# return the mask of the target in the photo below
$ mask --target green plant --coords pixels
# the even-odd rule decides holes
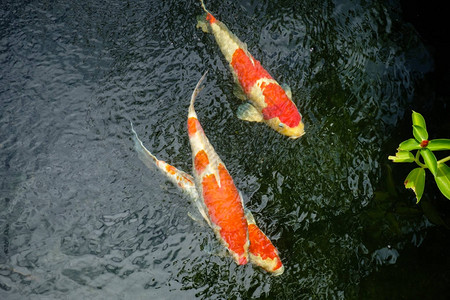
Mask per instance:
[[[414,162],[419,166],[411,171],[406,178],[404,182],[406,188],[410,188],[414,191],[418,204],[423,194],[425,183],[425,169],[428,169],[432,174],[440,191],[446,198],[450,199],[450,168],[444,163],[450,160],[450,155],[437,161],[434,151],[450,150],[450,139],[440,139],[428,140],[428,134],[425,121],[422,114],[412,111],[413,134],[414,138],[411,138],[401,143],[398,148],[395,156],[390,156],[387,158],[397,163],[410,162]],[[417,151],[414,156],[413,151]],[[422,157],[423,162],[419,161]]]

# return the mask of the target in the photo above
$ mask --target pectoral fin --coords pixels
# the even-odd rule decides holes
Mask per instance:
[[[201,215],[203,218],[211,228],[212,226],[212,225],[207,213],[206,212],[206,208],[202,201],[199,199],[194,199],[194,202]]]
[[[237,117],[242,120],[253,122],[261,122],[263,121],[263,117],[261,113],[252,105],[249,103],[244,103],[238,107],[237,113]]]
[[[282,84],[281,86],[285,92],[287,96],[291,101],[292,99],[292,92],[290,86],[286,84]]]
[[[233,93],[235,97],[243,101],[247,100],[247,98],[244,92],[241,87],[237,84],[236,84],[233,90]]]

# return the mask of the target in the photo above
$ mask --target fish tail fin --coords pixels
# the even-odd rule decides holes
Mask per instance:
[[[208,71],[205,71],[205,72],[201,78],[198,82],[192,94],[189,109],[188,118],[191,117],[197,118],[194,107],[194,103],[197,96],[201,90],[200,86],[201,84],[205,78]]]
[[[196,27],[197,29],[200,28],[203,32],[208,33],[210,33],[210,31],[207,19],[206,18],[207,15],[206,14],[202,14],[204,15],[197,16],[197,23]]]
[[[203,0],[200,0],[202,8],[205,12],[205,13],[209,14],[207,13],[211,13],[206,9],[206,7]]]
[[[205,33],[211,33],[210,24],[217,22],[217,21],[213,15],[207,10],[204,4],[203,0],[200,0],[201,2],[202,9],[204,10],[205,14],[202,15],[197,18],[197,28],[201,28]]]
[[[144,146],[142,142],[139,138],[135,130],[134,129],[132,122],[130,121],[131,126],[131,130],[133,134],[134,148],[137,153],[139,158],[147,167],[151,169],[155,166],[157,166],[157,164],[159,160]]]

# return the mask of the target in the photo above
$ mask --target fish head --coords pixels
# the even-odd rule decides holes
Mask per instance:
[[[304,135],[305,134],[304,127],[304,123],[300,120],[296,126],[292,127],[291,127],[285,123],[284,123],[277,117],[265,121],[267,124],[276,131],[283,135],[284,135],[292,139],[296,139]]]
[[[276,131],[293,139],[301,137],[304,133],[304,124],[302,121],[302,117],[296,106],[282,87],[275,82],[269,82],[267,83],[264,82],[260,84],[261,92],[264,98],[265,107],[263,105],[261,112],[266,123],[268,125]]]
[[[281,275],[284,271],[284,267],[279,256],[278,251],[267,236],[264,234],[254,222],[253,218],[247,218],[249,224],[248,231],[250,243],[249,252],[251,262],[256,265],[261,267],[268,272],[275,276]]]

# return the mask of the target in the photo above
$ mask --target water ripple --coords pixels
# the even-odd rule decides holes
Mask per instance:
[[[429,225],[418,209],[409,210],[408,218],[400,219],[392,211],[393,196],[376,190],[385,177],[383,146],[388,142],[414,95],[414,82],[432,68],[429,55],[410,27],[401,22],[394,3],[367,3],[363,1],[248,2],[243,3],[207,2],[209,9],[248,44],[248,49],[278,81],[291,87],[294,99],[305,120],[307,135],[296,141],[284,139],[264,125],[244,123],[234,116],[240,102],[234,97],[232,78],[212,36],[195,29],[196,15],[201,13],[199,1],[59,2],[7,1],[0,19],[0,161],[1,187],[0,210],[0,298],[29,297],[102,299],[107,298],[163,299],[182,298],[216,299],[229,298],[357,298],[361,280],[386,265],[395,263],[406,243],[420,244]],[[206,69],[210,69],[205,86],[196,103],[199,117],[211,142],[225,162],[260,226],[281,252],[286,271],[282,277],[275,278],[250,265],[237,266],[226,256],[209,228],[190,219],[187,214],[196,212],[192,204],[158,173],[143,166],[132,149],[129,121],[133,121],[145,144],[159,157],[186,171],[191,169],[191,155],[185,128],[187,109],[193,87]]]

